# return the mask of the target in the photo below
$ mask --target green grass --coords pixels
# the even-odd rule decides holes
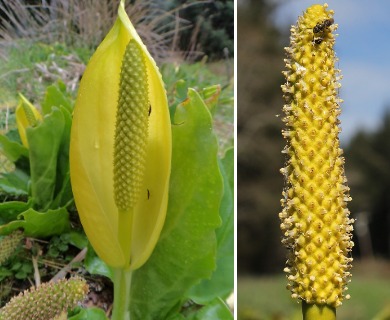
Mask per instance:
[[[238,296],[237,300],[238,308],[238,320],[295,320],[302,319],[301,314],[301,305],[291,298],[289,292],[286,288],[286,278],[282,275],[258,277],[243,276],[238,278]],[[337,320],[390,320],[390,263],[383,264],[387,267],[379,268],[371,263],[363,265],[359,263],[353,271],[352,282],[348,285],[349,289],[348,292],[351,296],[350,301],[344,301],[343,305],[337,309]]]
[[[82,71],[82,66],[88,59],[92,52],[82,48],[71,49],[61,44],[57,43],[50,45],[38,42],[33,42],[26,40],[20,40],[10,44],[6,44],[0,43],[0,108],[15,105],[18,98],[18,92],[22,92],[25,96],[33,102],[40,101],[47,86],[60,79],[66,82],[74,80],[72,77],[77,77]]]

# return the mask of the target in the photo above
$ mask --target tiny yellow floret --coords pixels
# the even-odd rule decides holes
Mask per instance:
[[[285,187],[281,201],[283,209],[280,214],[281,226],[284,237],[282,241],[289,250],[289,254],[285,270],[289,281],[288,287],[291,291],[293,297],[302,300],[307,304],[328,305],[337,308],[342,302],[350,274],[351,261],[350,252],[353,246],[351,236],[353,220],[349,218],[349,211],[346,206],[350,199],[344,171],[344,162],[338,136],[340,131],[338,119],[341,101],[338,97],[339,81],[339,70],[335,69],[336,58],[334,50],[334,33],[337,27],[334,22],[332,10],[327,10],[327,4],[311,6],[291,29],[290,47],[286,48],[287,55],[286,64],[287,70],[283,72],[287,82],[282,86],[285,102],[284,111],[286,128],[282,133],[288,143],[283,152],[287,157],[286,166],[281,171],[285,178]]]

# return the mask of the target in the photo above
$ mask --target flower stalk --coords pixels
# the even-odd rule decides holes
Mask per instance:
[[[130,320],[130,290],[131,286],[132,270],[121,268],[117,268],[113,270],[114,295],[114,302],[113,309],[112,320]]]
[[[287,158],[286,166],[280,170],[285,178],[285,187],[281,201],[283,209],[280,214],[281,228],[284,234],[283,244],[290,250],[285,270],[289,282],[288,287],[292,293],[292,297],[302,301],[303,319],[335,319],[336,315],[335,308],[342,304],[344,298],[348,299],[350,295],[344,295],[349,281],[351,264],[350,252],[353,245],[351,237],[353,219],[349,218],[347,202],[351,200],[344,173],[344,162],[338,136],[340,131],[338,118],[342,100],[338,98],[340,72],[335,68],[336,58],[334,50],[334,31],[338,27],[334,22],[332,10],[328,10],[327,4],[311,6],[291,29],[291,44],[286,49],[287,54],[285,75],[286,83],[282,88],[286,104],[283,109],[285,114],[284,121],[286,125],[283,135],[288,144],[283,151]]]
[[[336,310],[334,307],[324,304],[309,304],[304,301],[302,303],[302,308],[303,320],[312,320],[316,319],[325,320],[335,320],[336,318]]]

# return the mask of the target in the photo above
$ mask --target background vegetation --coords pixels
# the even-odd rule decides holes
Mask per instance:
[[[183,0],[165,1],[165,5],[169,10],[179,7],[183,7],[179,14],[187,21],[191,22],[192,28],[188,28],[181,33],[180,39],[178,44],[180,49],[192,54],[204,51],[212,60],[231,57],[234,55],[234,0],[226,0],[204,1],[204,6],[191,6],[189,1]]]
[[[279,115],[282,111],[283,102],[280,86],[284,81],[280,71],[284,70],[284,47],[288,45],[289,30],[278,30],[272,20],[272,14],[278,2],[263,0],[238,1],[238,106],[238,205],[237,229],[238,248],[238,309],[239,319],[294,319],[300,316],[299,307],[289,296],[289,292],[285,288],[286,282],[282,273],[284,267],[286,252],[280,242],[281,234],[279,223],[280,202],[283,185],[283,178],[278,169],[283,168],[284,158],[281,151],[285,144],[281,134],[282,124]],[[359,131],[344,147],[346,162],[346,173],[351,191],[352,201],[349,207],[353,218],[357,218],[354,234],[354,264],[352,282],[350,286],[351,301],[345,302],[339,313],[340,319],[371,319],[390,306],[390,280],[389,276],[390,238],[390,170],[390,115],[385,113],[383,123],[373,132]]]

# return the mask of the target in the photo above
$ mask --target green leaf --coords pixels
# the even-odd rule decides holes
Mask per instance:
[[[177,106],[185,100],[187,99],[187,97],[188,85],[186,81],[182,79],[179,79],[175,84],[175,91],[174,100],[171,104],[169,110],[170,114],[171,122],[174,123],[174,118],[176,111]]]
[[[44,210],[48,209],[53,199],[56,182],[57,168],[57,162],[59,150],[62,140],[62,136],[65,125],[65,121],[63,113],[55,107],[50,114],[45,116],[44,121],[34,128],[31,127],[27,128],[26,132],[29,145],[31,178],[31,187],[32,197],[37,208]]]
[[[72,119],[71,115],[65,108],[61,107],[60,110],[63,114],[64,118],[64,128],[62,136],[61,142],[58,153],[57,166],[56,186],[55,188],[54,195],[55,199],[51,205],[51,208],[55,208],[69,205],[69,202],[73,200],[73,196],[71,188],[70,178],[69,159],[70,135],[71,127],[72,123]]]
[[[80,231],[80,232],[73,231],[69,233],[68,232],[69,239],[69,243],[78,248],[78,249],[82,249],[86,247],[87,247],[88,243],[87,236],[86,238],[85,234]]]
[[[0,266],[0,281],[4,280],[7,277],[13,274],[13,272],[2,266]]]
[[[222,300],[217,298],[218,299],[215,299],[209,304],[205,306],[196,312],[191,314],[185,318],[187,319],[185,320],[203,320],[210,319],[217,320],[227,320],[234,319],[232,313],[228,307]]]
[[[29,202],[13,201],[6,202],[2,203],[0,203],[0,224],[4,224],[14,220],[17,219],[18,215],[23,212],[27,210],[31,207],[32,201],[31,203],[31,199]]]
[[[1,175],[0,180],[0,190],[4,191],[5,193],[14,195],[18,196],[23,195],[27,195],[28,193],[28,187],[29,177],[24,171],[17,169],[15,169],[15,170],[9,173],[5,173]]]
[[[85,308],[77,307],[70,315],[67,320],[107,320],[105,313],[102,309],[94,307],[83,309]]]
[[[22,220],[16,220],[4,225],[0,226],[0,235],[5,235],[19,228],[23,228],[26,236],[31,237],[36,237],[41,238],[48,237],[54,235],[58,235],[67,231],[70,227],[69,218],[69,214],[65,208],[61,208],[54,210],[49,210],[46,212],[38,212],[31,208],[21,213],[18,218]]]
[[[47,254],[47,255],[51,257],[56,258],[58,257],[60,252],[59,251],[57,248],[53,247],[52,247],[48,249]]]
[[[21,270],[27,273],[28,273],[32,272],[33,268],[33,266],[29,263],[24,263],[22,266]]]
[[[27,273],[22,270],[18,271],[15,275],[15,278],[21,280],[26,279],[27,277]]]
[[[3,135],[0,135],[0,152],[5,156],[11,161],[14,162],[17,160],[22,156],[28,156],[28,150],[21,144],[17,142],[10,140],[7,136]]]
[[[88,242],[88,248],[86,256],[84,261],[84,265],[86,269],[90,274],[94,274],[106,276],[112,280],[113,279],[113,275],[111,270],[96,254],[92,246]]]
[[[32,262],[23,262],[22,264],[18,264],[17,268],[12,268],[12,270],[17,271],[15,274],[15,278],[20,279],[25,279],[30,275],[31,275],[33,271],[33,267],[31,263]]]
[[[222,165],[226,174],[227,181],[231,191],[233,192],[234,190],[234,148],[230,147],[232,148],[227,149],[225,153],[225,155],[221,160]]]
[[[5,134],[6,137],[11,141],[18,143],[22,145],[22,142],[20,137],[19,132],[17,128],[10,128]],[[13,115],[13,118],[15,118],[15,115]],[[15,121],[14,119],[13,121]]]
[[[170,181],[170,188],[167,218],[159,241],[151,257],[143,267],[135,271],[132,279],[131,298],[132,304],[130,308],[132,315],[135,319],[166,319],[178,313],[186,293],[192,286],[204,278],[209,278],[215,268],[217,244],[215,230],[220,224],[219,210],[223,189],[223,183],[217,160],[218,147],[216,138],[212,130],[212,119],[209,111],[196,91],[189,89],[187,101],[177,107],[174,123],[181,123],[172,127],[173,140],[172,169]]]
[[[234,286],[234,149],[232,148],[227,150],[224,157],[220,162],[220,167],[222,175],[224,179],[224,192],[220,209],[220,215],[222,219],[222,226],[216,230],[218,244],[217,261],[217,269],[213,274],[211,279],[204,280],[196,286],[190,290],[189,298],[200,304],[206,304],[210,301],[218,297],[222,297],[226,298],[233,290]]]
[[[16,262],[16,263],[12,265],[11,270],[15,271],[19,270],[22,266],[22,263],[20,262]]]
[[[212,85],[214,86],[209,86],[203,89],[201,93],[204,100],[211,113],[214,114],[215,112],[216,107],[218,103],[221,92],[221,85]]]
[[[70,99],[66,96],[66,87],[65,87],[60,84],[55,84],[57,85],[52,85],[47,87],[45,97],[43,102],[42,103],[42,111],[44,115],[52,113],[51,112],[53,107],[58,107],[63,106],[67,111],[71,113],[72,111],[72,103]]]
[[[166,319],[168,320],[185,320],[186,318],[181,314],[176,314],[169,316],[170,317]]]
[[[66,244],[60,244],[58,247],[58,249],[62,252],[66,252],[69,248],[70,247]]]
[[[185,80],[181,79],[182,80],[178,80],[176,84],[176,94],[179,100],[183,101],[187,98],[188,86],[187,82]]]

